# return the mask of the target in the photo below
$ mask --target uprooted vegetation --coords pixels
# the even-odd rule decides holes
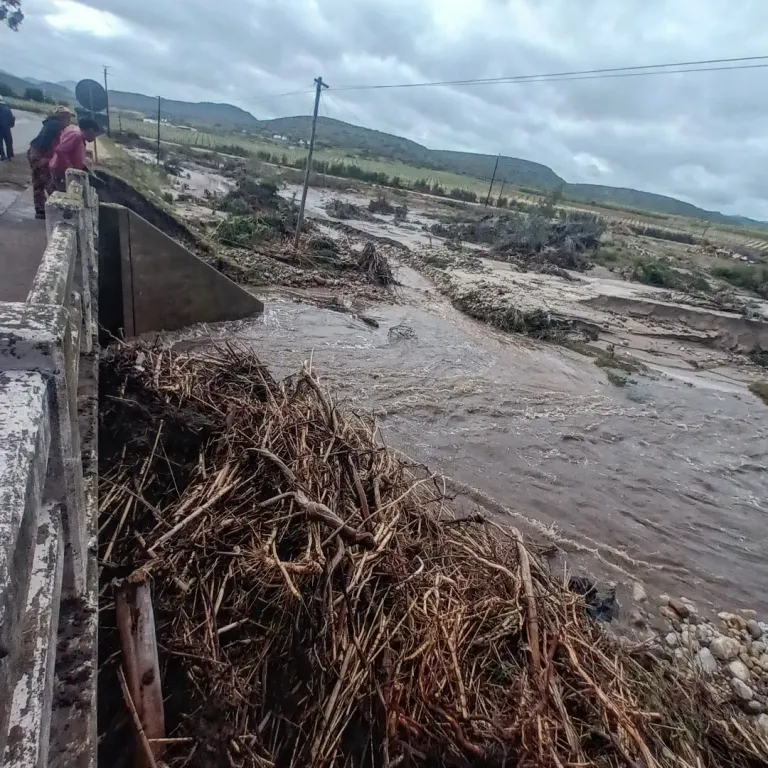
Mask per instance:
[[[763,380],[752,382],[749,386],[749,390],[763,401],[768,406],[768,381]]]
[[[563,270],[585,271],[592,266],[589,255],[597,246],[605,226],[603,220],[598,216],[576,212],[565,213],[560,217],[551,218],[545,211],[536,210],[531,213],[514,213],[486,216],[436,224],[431,227],[431,233],[451,240],[490,245],[493,258],[512,262],[527,270],[561,274]]]
[[[364,247],[358,259],[357,265],[360,272],[367,276],[370,281],[384,287],[389,287],[397,284],[393,271],[387,259],[383,254],[379,253],[372,242],[368,242]]]
[[[238,179],[236,187],[223,197],[217,208],[229,214],[217,228],[216,235],[223,244],[245,247],[260,241],[289,236],[295,232],[298,216],[297,208],[293,202],[285,200],[278,195],[278,188],[275,183],[247,178]]]
[[[469,287],[454,284],[448,292],[454,306],[471,317],[484,322],[502,331],[521,333],[546,341],[564,341],[575,329],[572,321],[564,315],[542,309],[522,310],[511,302],[511,296],[503,287],[488,281],[484,281]]]
[[[457,518],[446,501],[441,478],[415,468],[382,444],[370,422],[338,408],[309,370],[278,383],[251,353],[232,351],[194,356],[122,346],[102,363],[100,538],[102,602],[100,613],[100,758],[113,765],[115,755],[150,749],[169,766],[361,766],[543,766],[547,765],[756,766],[768,759],[768,744],[702,681],[640,649],[628,650],[589,617],[585,600],[527,548],[518,531],[473,514]],[[121,659],[114,615],[112,578],[132,575],[135,581],[151,578],[167,741],[150,745],[135,738],[117,680]]]
[[[694,294],[708,294],[712,292],[712,286],[705,276],[699,272],[676,268],[664,261],[649,259],[638,259],[625,275],[631,280],[648,285]]]

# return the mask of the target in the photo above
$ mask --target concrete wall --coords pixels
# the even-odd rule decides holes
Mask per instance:
[[[100,204],[100,284],[102,312],[100,318],[102,327],[114,336],[130,337],[150,332],[173,331],[197,323],[240,319],[263,313],[263,303],[131,210],[116,204]]]
[[[26,301],[0,303],[0,763],[5,766],[37,768],[61,760],[62,748],[66,749],[66,765],[88,766],[94,764],[96,740],[95,682],[97,621],[95,407],[81,408],[77,400],[96,387],[98,266],[95,248],[98,223],[98,202],[83,173],[67,173],[67,192],[53,195],[47,205],[47,245]],[[79,654],[73,654],[72,635],[60,629],[70,624],[77,615]],[[88,458],[84,473],[83,456]]]

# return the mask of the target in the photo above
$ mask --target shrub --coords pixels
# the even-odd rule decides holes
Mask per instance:
[[[732,265],[712,267],[711,274],[715,277],[722,279],[736,287],[753,292],[762,298],[768,299],[768,265],[739,263]]]
[[[378,195],[376,198],[369,201],[368,210],[372,213],[390,214],[394,212],[394,208],[387,198],[382,195]]]
[[[632,280],[652,286],[692,293],[711,293],[711,285],[701,274],[692,274],[675,268],[661,261],[640,261],[635,264],[630,276]]]
[[[450,198],[466,202],[476,203],[478,199],[476,193],[472,191],[458,188],[453,188],[448,194]]]
[[[215,151],[225,154],[241,157],[250,157],[253,153],[242,146],[233,144],[217,144],[214,148]]]
[[[10,86],[3,82],[0,82],[0,96],[6,98],[15,98],[16,94]]]
[[[30,87],[25,89],[23,97],[26,100],[42,103],[46,102],[46,98],[44,92],[39,88],[34,87]]]
[[[768,406],[768,381],[754,381],[749,386],[749,390],[757,396]]]

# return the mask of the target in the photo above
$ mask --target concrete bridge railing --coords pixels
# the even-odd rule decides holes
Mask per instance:
[[[3,766],[88,765],[95,763],[95,709],[97,594],[96,547],[96,428],[98,359],[97,308],[98,278],[98,201],[85,173],[69,171],[66,192],[52,195],[46,207],[48,243],[26,302],[0,303],[0,762]]]

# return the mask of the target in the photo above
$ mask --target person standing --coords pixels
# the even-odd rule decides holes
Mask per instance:
[[[67,169],[86,170],[86,143],[94,141],[99,132],[99,127],[96,121],[90,118],[81,118],[77,128],[70,129],[62,133],[59,141],[55,148],[49,164],[53,188],[62,191],[65,187],[65,175]]]
[[[72,113],[68,107],[61,105],[54,108],[51,114],[43,120],[42,129],[36,138],[32,140],[27,154],[32,174],[32,184],[36,218],[45,219],[45,210],[46,194],[53,191],[51,175],[49,164],[63,131],[71,123]]]
[[[5,160],[11,160],[14,156],[12,130],[15,125],[15,117],[9,105],[0,96],[0,161]]]

